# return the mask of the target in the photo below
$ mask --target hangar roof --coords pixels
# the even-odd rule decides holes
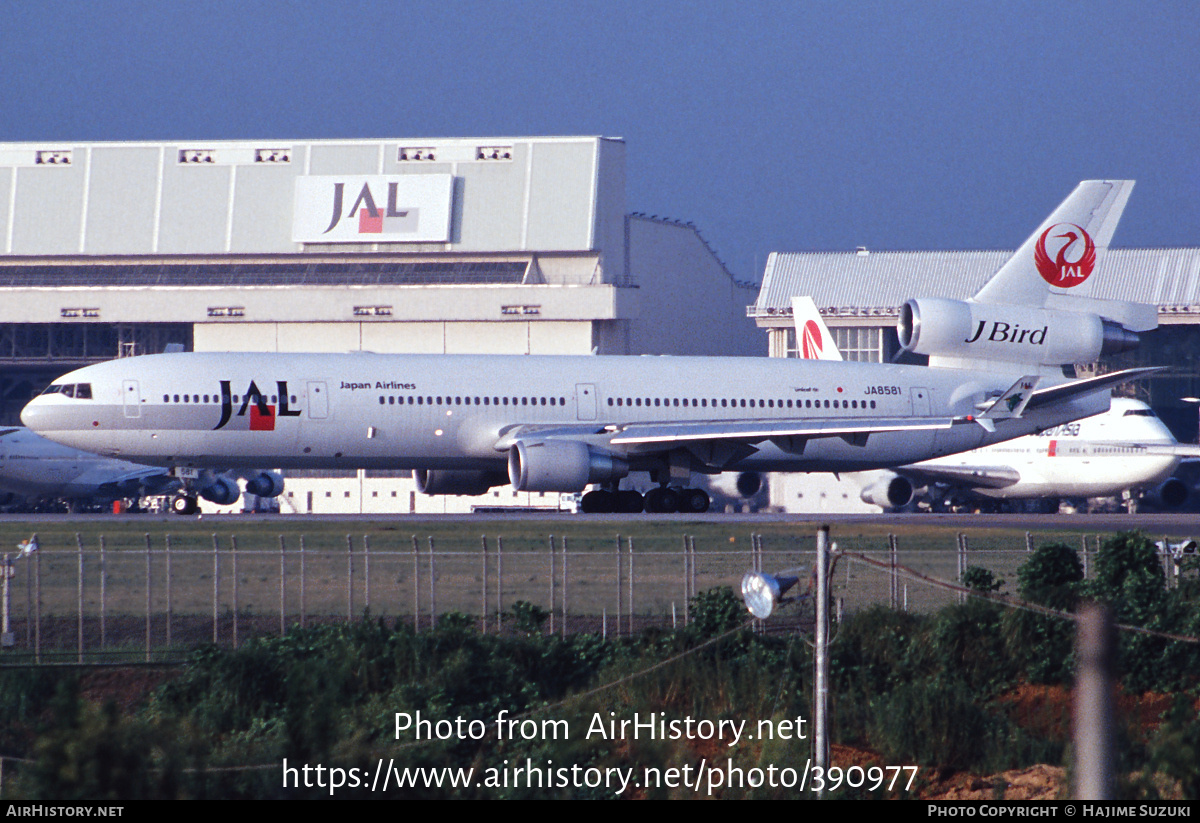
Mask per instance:
[[[817,252],[773,253],[769,256],[757,302],[747,311],[752,317],[790,316],[792,296],[811,296],[824,313],[846,314],[894,315],[896,308],[912,297],[940,297],[963,299],[971,296],[1013,253],[1006,251],[899,251]],[[1200,248],[1160,248],[1156,249],[1110,249],[1101,264],[1103,279],[1092,297],[1158,304],[1161,314],[1190,307],[1191,312],[1200,311]]]

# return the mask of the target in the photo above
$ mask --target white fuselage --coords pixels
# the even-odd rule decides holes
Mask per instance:
[[[1116,495],[1126,490],[1143,490],[1158,485],[1172,475],[1180,461],[1179,455],[1153,450],[1153,446],[1175,446],[1177,442],[1169,430],[1143,402],[1114,397],[1111,410],[1103,414],[1056,426],[1035,434],[959,454],[937,458],[917,464],[916,469],[997,465],[1011,468],[1019,474],[1017,482],[1000,488],[972,487],[976,494],[997,499],[1048,497],[1104,497]]]
[[[98,455],[50,441],[24,428],[0,429],[0,489],[30,500],[49,499],[88,499],[106,496],[119,497],[125,488],[135,488],[142,479],[164,475],[163,469]]]
[[[66,388],[35,398],[22,413],[25,424],[56,442],[126,460],[172,466],[432,469],[506,471],[509,436],[514,430],[575,440],[611,450],[614,433],[631,424],[689,425],[713,432],[711,443],[721,443],[724,430],[751,422],[798,421],[835,427],[857,422],[956,418],[954,424],[927,430],[879,431],[860,438],[806,435],[801,443],[778,438],[740,439],[754,447],[723,458],[686,442],[701,463],[723,470],[800,471],[847,471],[909,463],[1005,440],[1105,410],[1109,392],[1101,390],[1028,411],[1022,418],[998,420],[994,433],[967,419],[1021,375],[896,365],[745,358],[214,353],[182,353],[125,358],[81,369],[57,380],[56,386],[87,386],[86,397],[68,396]],[[634,471],[675,446],[645,443],[621,448]]]

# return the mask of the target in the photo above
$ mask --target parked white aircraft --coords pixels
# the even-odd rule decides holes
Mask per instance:
[[[1200,457],[1200,446],[1181,445],[1145,403],[1127,398],[1113,398],[1110,411],[991,446],[892,469],[869,472],[851,478],[862,484],[861,499],[884,508],[904,507],[919,498],[935,509],[949,509],[963,505],[995,506],[1002,501],[1041,499],[1056,503],[1060,499],[1122,496],[1125,491],[1144,493],[1151,503],[1162,508],[1178,508],[1186,502],[1189,490],[1184,482],[1172,476],[1183,457]]]
[[[23,427],[0,428],[0,490],[8,503],[17,498],[34,502],[46,500],[66,500],[71,507],[83,501],[110,501],[166,493],[180,488],[180,483],[160,466],[141,465],[109,457],[104,457],[49,441]]]
[[[582,499],[584,511],[705,511],[708,494],[687,486],[693,471],[851,471],[910,463],[1006,440],[1105,411],[1111,385],[1143,375],[1144,369],[1070,382],[1060,367],[1136,346],[1137,333],[1157,326],[1156,307],[1092,298],[1096,270],[1128,197],[1132,181],[1087,181],[1080,184],[971,301],[913,299],[902,309],[901,342],[911,351],[930,356],[930,367],[756,358],[207,353],[149,355],[90,366],[64,376],[24,409],[23,422],[49,439],[106,455],[181,469],[201,466],[413,469],[423,492],[474,495],[510,481],[518,490],[571,492],[600,484]],[[620,480],[635,471],[649,471],[660,485],[644,495],[617,488]]]
[[[160,466],[146,465],[96,454],[50,441],[25,428],[10,427],[0,429],[0,503],[7,505],[19,498],[27,501],[64,500],[70,508],[89,501],[108,502],[169,494],[182,490],[185,482]],[[239,499],[241,490],[235,477],[204,471],[195,473],[191,480],[192,494],[178,495],[172,502],[172,509],[181,514],[194,513],[196,509],[195,493],[218,505],[231,505]],[[256,472],[247,475],[246,491],[261,497],[276,497],[282,491],[283,479],[275,472]]]

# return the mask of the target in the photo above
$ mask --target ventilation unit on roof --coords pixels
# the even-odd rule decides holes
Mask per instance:
[[[255,150],[254,159],[254,163],[289,163],[292,155],[292,150],[287,148],[263,148]]]
[[[432,147],[400,147],[398,154],[398,160],[402,162],[425,161],[432,161],[436,160],[436,150]]]
[[[512,146],[481,146],[476,149],[475,159],[487,161],[512,161]]]
[[[181,149],[178,154],[178,164],[210,164],[215,162],[214,154],[213,150],[199,149]]]
[[[61,165],[59,166],[71,165],[72,159],[72,150],[42,150],[35,153],[35,165]]]

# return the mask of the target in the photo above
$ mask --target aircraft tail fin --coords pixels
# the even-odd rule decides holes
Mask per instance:
[[[793,316],[795,327],[797,349],[801,358],[840,361],[844,359],[837,347],[832,335],[821,317],[814,300],[808,296],[792,297]]]
[[[1102,278],[1092,275],[1100,269],[1135,182],[1130,180],[1084,180],[1038,227],[1019,249],[977,293],[971,300],[978,303],[1022,306],[1096,314],[1136,332],[1154,328],[1157,323],[1156,309],[1142,304],[1096,298]]]

